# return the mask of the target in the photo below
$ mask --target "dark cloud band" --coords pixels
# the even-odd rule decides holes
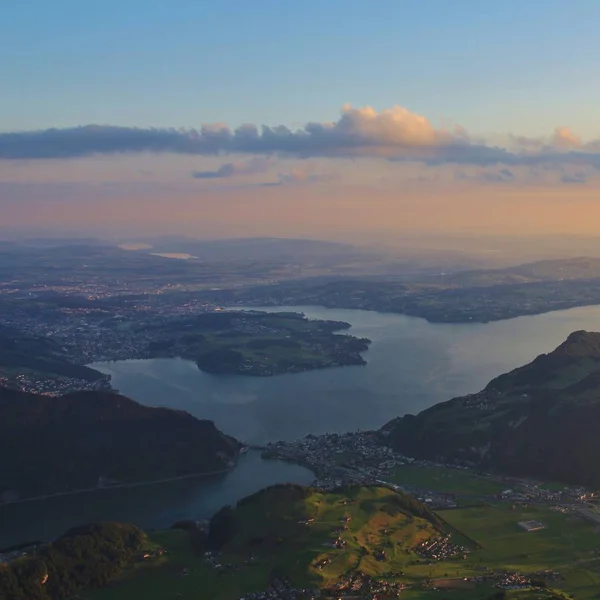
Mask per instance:
[[[0,133],[0,159],[65,159],[98,155],[149,153],[168,153],[198,155],[250,154],[256,157],[274,155],[300,157],[379,157],[394,161],[415,161],[430,165],[449,164],[488,166],[518,166],[575,164],[600,169],[600,141],[584,144],[566,128],[559,128],[549,140],[512,137],[512,150],[472,141],[463,129],[457,128],[453,131],[436,129],[423,117],[400,107],[378,112],[371,108],[355,108],[344,106],[339,120],[331,123],[308,123],[304,128],[293,131],[284,126],[258,128],[253,125],[244,125],[234,130],[222,124],[208,125],[195,129],[142,128],[88,125],[79,127],[26,132]],[[264,162],[247,164],[228,163],[213,171],[197,171],[192,175],[199,179],[226,178],[241,172],[256,173],[264,169]]]

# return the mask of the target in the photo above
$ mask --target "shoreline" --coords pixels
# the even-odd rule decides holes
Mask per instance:
[[[47,500],[53,498],[103,491],[108,490],[147,486],[183,480],[230,473],[236,468],[238,456],[233,466],[223,469],[215,471],[191,474],[155,480],[150,480],[139,482],[124,483],[100,487],[86,488],[37,496],[11,501],[4,502],[0,503],[0,510],[5,506],[21,504],[31,502]]]

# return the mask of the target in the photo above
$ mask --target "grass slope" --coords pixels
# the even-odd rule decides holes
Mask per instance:
[[[552,583],[556,587],[573,594],[578,599],[597,598],[600,590],[600,558],[596,552],[600,547],[600,534],[596,532],[593,526],[573,513],[564,514],[550,508],[515,506],[505,503],[499,503],[494,505],[442,511],[438,514],[450,525],[478,543],[482,547],[471,555],[469,562],[474,569],[485,567],[529,572],[551,569],[559,570],[565,577],[565,581]],[[537,520],[548,527],[544,530],[528,533],[518,527],[518,521]]]
[[[548,583],[555,589],[510,591],[506,597],[512,600],[533,600],[572,596],[584,600],[596,599],[600,585],[600,558],[596,553],[600,539],[593,526],[572,513],[564,514],[550,508],[513,507],[501,502],[481,507],[441,511],[429,520],[400,507],[405,496],[383,487],[356,488],[337,493],[322,493],[296,486],[275,486],[243,500],[235,509],[237,530],[225,546],[217,561],[235,566],[221,574],[192,552],[188,534],[179,530],[149,534],[150,544],[168,549],[167,556],[147,564],[137,564],[118,582],[107,588],[81,594],[82,600],[161,600],[166,597],[187,600],[233,600],[253,591],[266,590],[271,574],[283,572],[299,587],[328,588],[345,575],[357,570],[377,578],[399,581],[410,586],[401,595],[406,599],[487,600],[496,591],[489,584],[465,582],[465,578],[505,569],[524,573],[548,569],[558,569],[566,579]],[[457,544],[474,539],[466,559],[461,556],[438,562],[422,558],[413,551],[419,542],[439,535],[438,522],[442,530],[451,531]],[[532,533],[524,532],[517,524],[520,520],[540,520],[548,529]],[[328,545],[345,525],[340,535],[347,543],[341,550]],[[374,554],[380,549],[386,550],[386,560],[377,561]],[[440,591],[424,585],[428,580],[444,590]],[[180,576],[183,569],[189,569],[189,575]],[[329,562],[321,568],[317,565],[325,560]],[[315,519],[307,524],[300,522]]]

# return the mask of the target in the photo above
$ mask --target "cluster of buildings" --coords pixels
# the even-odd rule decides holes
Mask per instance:
[[[345,484],[373,484],[388,471],[396,466],[404,464],[409,460],[377,442],[375,432],[358,432],[341,434],[331,433],[318,436],[310,435],[298,440],[269,443],[263,450],[263,458],[275,458],[301,464],[314,472],[317,478],[315,486],[327,490],[334,489]]]
[[[464,546],[453,543],[450,534],[435,538],[431,538],[420,543],[414,549],[417,554],[423,558],[438,561],[447,560],[457,556],[461,556],[465,559],[470,551]]]
[[[520,573],[514,572],[512,573],[505,573],[500,576],[495,585],[499,588],[510,590],[526,589],[532,587],[532,581],[530,577]]]
[[[467,578],[467,580],[473,583],[486,583],[501,589],[512,590],[520,590],[539,587],[545,587],[551,582],[561,581],[565,577],[558,571],[550,569],[528,573],[522,573],[514,571],[497,571],[478,576]]]
[[[114,301],[103,303],[91,302],[87,304],[84,298],[73,306],[67,302],[63,305],[60,300],[51,303],[42,310],[31,310],[25,297],[22,306],[16,305],[0,312],[0,325],[34,337],[49,337],[57,341],[68,354],[68,358],[77,364],[86,364],[94,361],[127,359],[135,355],[138,344],[146,344],[158,338],[159,326],[170,320],[215,311],[218,307],[212,303],[197,299],[179,300],[162,297],[158,294],[135,297],[124,300],[114,300],[115,294],[110,294]]]
[[[314,486],[329,492],[347,484],[366,485],[378,484],[387,486],[395,490],[411,493],[432,509],[449,509],[457,506],[454,495],[408,485],[400,485],[390,480],[390,472],[401,465],[410,465],[424,468],[431,467],[444,467],[466,470],[466,467],[449,466],[435,462],[407,457],[384,445],[378,432],[366,432],[312,435],[297,440],[268,443],[262,450],[263,458],[274,458],[300,464],[312,470],[317,477]],[[492,479],[509,487],[497,496],[503,500],[516,503],[533,503],[558,506],[563,505],[583,506],[597,500],[594,493],[580,486],[567,486],[551,489],[534,480],[496,475]]]
[[[258,592],[250,593],[240,598],[240,600],[314,600],[320,596],[320,590],[314,589],[295,588],[287,577],[277,577],[272,579],[267,590]]]
[[[106,375],[92,381],[69,377],[65,377],[55,376],[50,378],[42,374],[30,373],[26,374],[22,373],[5,373],[4,375],[0,374],[0,387],[4,387],[32,393],[45,395],[53,397],[60,396],[75,391],[92,391],[111,390],[110,376]]]
[[[566,485],[559,488],[549,489],[539,482],[521,478],[497,477],[499,479],[512,486],[512,487],[501,492],[500,497],[503,500],[519,503],[535,503],[550,504],[573,503],[577,504],[596,501],[596,494],[580,486],[570,486]]]
[[[350,598],[352,597],[369,598],[374,600],[381,597],[398,597],[406,587],[404,584],[383,579],[375,579],[368,575],[359,571],[355,571],[343,577],[328,591],[330,595],[336,598]]]

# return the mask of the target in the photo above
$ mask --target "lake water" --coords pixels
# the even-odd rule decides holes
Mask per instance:
[[[212,419],[221,430],[246,442],[263,443],[270,440],[296,438],[311,433],[377,428],[396,416],[421,410],[437,402],[481,389],[494,377],[557,347],[572,331],[583,329],[600,331],[600,307],[587,307],[487,324],[431,324],[417,318],[363,311],[328,309],[313,307],[278,307],[263,310],[296,310],[310,317],[350,321],[352,334],[369,337],[373,343],[365,355],[368,365],[338,368],[265,378],[213,375],[200,372],[194,363],[178,359],[167,359],[93,364],[94,368],[111,375],[114,387],[143,404],[183,409],[198,417]],[[182,518],[206,518],[224,504],[231,503],[270,484],[285,482],[310,483],[313,475],[304,468],[276,461],[263,461],[254,451],[242,456],[237,469],[224,477],[181,481],[145,487],[108,490],[29,503],[0,506],[0,547],[27,541],[53,538],[79,523],[102,520],[122,520],[136,523],[146,528],[166,527]]]
[[[134,523],[146,529],[168,528],[176,521],[184,519],[207,519],[224,505],[230,504],[265,487],[279,483],[291,482],[308,485],[314,478],[313,474],[305,468],[280,461],[262,460],[258,451],[250,451],[241,456],[236,469],[224,476],[201,477],[160,484],[128,488],[106,489],[93,492],[0,506],[0,548],[26,542],[52,540],[75,525],[110,520]]]
[[[154,406],[169,406],[183,409],[198,417],[214,420],[220,429],[245,442],[260,443],[281,439],[293,439],[311,433],[338,432],[377,428],[396,416],[419,411],[437,402],[480,390],[495,376],[528,362],[541,353],[551,351],[577,329],[600,330],[600,307],[587,307],[485,324],[431,324],[419,318],[365,311],[294,306],[262,309],[304,312],[309,317],[340,320],[352,323],[351,334],[370,338],[373,344],[364,355],[368,365],[336,368],[263,378],[234,375],[214,375],[201,372],[193,362],[179,359],[136,360],[93,364],[94,368],[111,375],[113,385],[124,394],[142,403]]]

